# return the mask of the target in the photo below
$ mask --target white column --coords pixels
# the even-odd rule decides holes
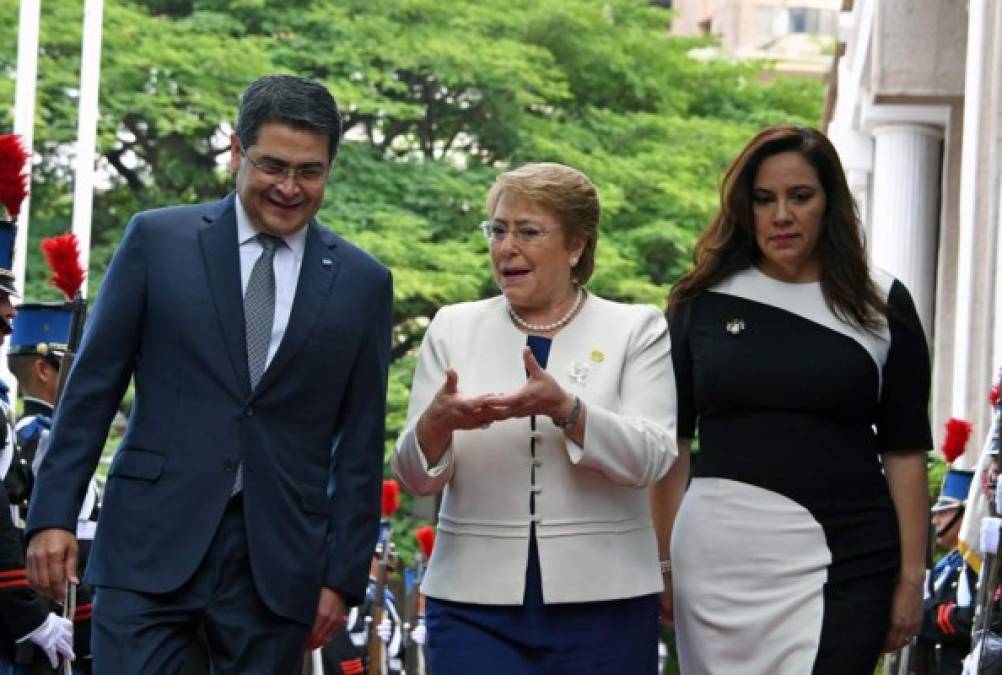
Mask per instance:
[[[79,114],[78,119],[78,137],[76,151],[72,230],[79,240],[81,264],[85,270],[89,269],[93,196],[97,134],[103,15],[103,0],[85,0],[81,57]],[[87,278],[85,278],[80,291],[87,297]]]
[[[960,187],[958,229],[957,282],[953,363],[953,389],[952,416],[966,418],[970,414],[969,405],[974,382],[978,380],[971,373],[971,325],[974,313],[974,269],[977,216],[978,179],[981,142],[981,108],[983,101],[982,81],[985,56],[987,0],[971,0],[968,4],[968,26]]]
[[[870,177],[869,172],[853,169],[845,169],[849,189],[855,203],[866,240],[868,248],[872,245],[872,229],[870,211],[869,183]]]
[[[922,124],[883,124],[872,129],[875,142],[871,236],[871,255],[873,264],[898,278],[910,291],[930,343],[933,325],[939,212],[941,184],[942,129]]]
[[[33,134],[36,93],[38,50],[40,25],[40,0],[21,0],[20,9],[13,131],[21,137],[23,147],[31,156],[33,152]],[[15,282],[20,291],[24,290],[26,254],[30,206],[30,194],[22,204],[16,239],[14,265]],[[29,159],[29,171],[32,164]]]
[[[25,150],[33,159],[33,132],[35,111],[41,0],[21,0],[19,18],[13,130],[20,137]],[[21,206],[15,241],[13,271],[15,278],[15,286],[23,293],[25,289],[26,261],[30,207],[30,193]],[[0,346],[0,378],[10,386],[10,401],[16,401],[18,383],[9,371],[7,359],[7,341],[3,340]],[[28,170],[33,162],[29,158]]]
[[[995,196],[997,203],[996,207],[997,219],[995,226],[995,256],[994,321],[992,339],[993,350],[992,355],[992,368],[997,369],[1002,368],[1002,177],[1000,177],[998,188]],[[993,370],[991,377],[991,382],[997,382],[999,378],[999,370]]]
[[[872,136],[857,129],[852,126],[852,112],[839,108],[827,131],[828,136],[838,152],[847,180],[851,194],[856,204],[868,246],[872,240],[870,185],[874,158],[874,142]]]

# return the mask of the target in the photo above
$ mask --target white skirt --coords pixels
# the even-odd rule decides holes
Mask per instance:
[[[832,558],[822,528],[809,511],[793,500],[768,490],[737,481],[715,478],[695,478],[684,498],[673,529],[671,549],[676,637],[682,675],[806,675],[811,673],[820,642],[824,609],[823,590]]]

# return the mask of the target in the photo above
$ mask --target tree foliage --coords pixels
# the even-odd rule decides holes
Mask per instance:
[[[166,204],[211,199],[224,195],[231,183],[226,167],[227,135],[241,90],[255,77],[272,72],[291,72],[319,79],[331,89],[345,113],[345,140],[320,218],[371,251],[394,270],[396,306],[387,447],[401,427],[415,349],[430,318],[440,305],[494,294],[484,244],[475,225],[485,217],[483,199],[494,176],[505,168],[529,161],[559,161],[583,170],[598,186],[604,211],[593,291],[615,299],[662,304],[671,281],[687,268],[694,241],[716,207],[719,175],[728,160],[761,125],[781,121],[816,125],[822,102],[820,83],[762,76],[768,65],[693,59],[689,53],[704,42],[669,35],[670,12],[638,0],[106,0],[98,164],[105,182],[95,199],[91,280],[92,295],[131,212]],[[82,5],[78,0],[45,0],[43,7],[28,298],[52,298],[36,248],[38,237],[69,229]],[[0,44],[0,104],[13,105],[14,39]],[[0,0],[0,21],[17,26],[17,0]]]

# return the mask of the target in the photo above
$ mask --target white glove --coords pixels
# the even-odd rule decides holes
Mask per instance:
[[[384,643],[388,643],[392,636],[392,625],[388,617],[384,615],[380,623],[377,628],[377,635]]]
[[[422,621],[410,631],[410,637],[411,641],[418,645],[424,645],[427,637],[427,630],[423,621]]]
[[[36,644],[47,656],[52,668],[59,668],[59,655],[71,661],[75,659],[73,648],[73,625],[71,621],[50,612],[46,619],[39,627],[23,638]]]

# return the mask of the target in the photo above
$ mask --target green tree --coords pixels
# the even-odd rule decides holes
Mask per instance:
[[[229,189],[227,135],[241,90],[255,77],[280,70],[323,80],[344,109],[346,138],[320,219],[380,257],[394,271],[396,307],[386,450],[402,427],[416,346],[438,306],[495,294],[484,243],[475,226],[484,218],[484,195],[497,172],[527,161],[559,161],[584,170],[598,185],[604,211],[593,291],[615,299],[662,304],[671,282],[688,267],[693,243],[715,208],[719,175],[729,159],[760,126],[781,120],[816,125],[822,104],[821,84],[772,76],[768,64],[697,60],[689,53],[707,42],[669,35],[670,12],[640,0],[348,0],[106,0],[99,132],[100,168],[106,184],[96,196],[91,277],[92,296],[131,212],[139,209],[219,197]],[[37,251],[38,237],[69,229],[72,188],[71,161],[76,125],[81,13],[79,0],[47,0],[43,6],[36,141],[39,162],[34,173],[28,298],[52,298]],[[15,42],[0,43],[0,102],[12,104]],[[0,0],[0,21],[16,26],[18,0]]]

